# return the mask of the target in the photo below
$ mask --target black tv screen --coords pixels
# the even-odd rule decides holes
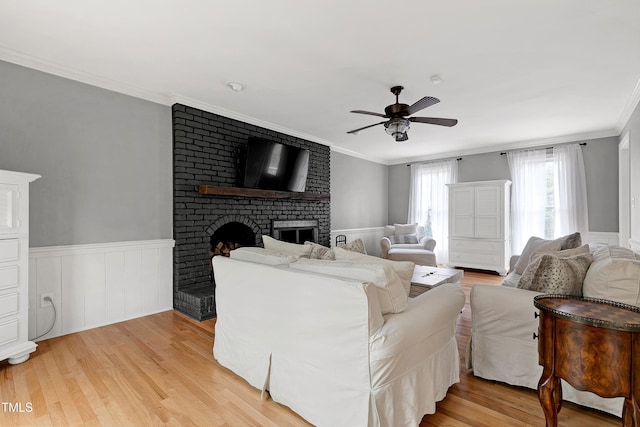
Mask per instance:
[[[245,171],[243,184],[245,188],[255,188],[271,190],[301,192],[305,191],[309,162],[309,151],[307,150],[271,141],[254,138],[250,138],[247,145]]]

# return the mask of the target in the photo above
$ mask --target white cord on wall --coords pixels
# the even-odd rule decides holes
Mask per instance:
[[[52,330],[54,326],[56,321],[57,313],[55,306],[50,296],[45,296],[43,301],[47,301],[51,303],[51,307],[53,308],[54,314],[53,320],[50,327],[49,327],[47,331],[40,335],[30,340],[34,341],[48,334]]]

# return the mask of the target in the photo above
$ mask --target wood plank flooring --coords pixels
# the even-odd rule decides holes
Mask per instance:
[[[0,422],[1,426],[223,426],[301,426],[310,425],[289,409],[270,400],[260,401],[260,392],[229,371],[217,364],[212,356],[214,319],[199,323],[173,311],[158,314],[39,342],[38,349],[27,362],[15,366],[0,361]],[[464,368],[464,353],[469,336],[471,315],[468,303],[468,295],[472,283],[499,283],[500,276],[467,271],[462,285],[467,295],[467,306],[460,319],[457,334],[461,357],[461,383],[452,386],[446,398],[438,404],[437,413],[423,417],[420,426],[544,426],[544,419],[535,391],[514,387],[477,378]],[[560,414],[560,426],[620,426],[620,419],[566,402]]]

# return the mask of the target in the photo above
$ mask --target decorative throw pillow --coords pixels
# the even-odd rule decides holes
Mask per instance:
[[[305,241],[304,244],[312,247],[309,258],[314,259],[335,260],[335,255],[332,249],[318,244],[310,241]]]
[[[262,235],[262,239],[264,244],[264,248],[270,250],[287,254],[295,255],[308,258],[311,252],[312,248],[310,245],[295,244],[278,240],[266,235]]]
[[[391,244],[417,244],[418,242],[417,235],[415,234],[402,234],[400,235],[393,235],[388,237],[390,240]]]
[[[269,265],[288,265],[298,260],[299,256],[278,252],[258,247],[240,247],[230,252],[230,258],[238,260],[252,262]]]
[[[522,275],[525,269],[529,264],[531,255],[536,252],[546,253],[559,251],[563,241],[557,240],[546,240],[538,237],[532,236],[527,242],[515,266],[515,273]]]
[[[357,239],[340,247],[343,248],[343,249],[363,254],[367,254],[366,249],[364,245],[364,243],[362,239]]]
[[[376,262],[390,265],[395,271],[402,282],[406,293],[408,296],[410,292],[411,282],[415,267],[415,263],[408,261],[397,261],[384,259],[373,256],[350,251],[338,247],[334,249],[336,260],[341,261],[368,262]]]
[[[395,230],[395,235],[414,234],[418,233],[417,232],[417,224],[394,224]]]
[[[578,232],[569,235],[565,236],[564,235],[564,240],[560,248],[561,250],[577,248],[581,246],[582,244],[581,238],[581,234]]]
[[[590,250],[590,246],[588,244],[575,248],[562,250],[550,253],[559,258],[568,258],[577,255],[583,254],[587,254],[591,253]],[[542,255],[547,252],[534,252],[530,257],[529,264],[536,260]]]
[[[586,275],[583,286],[583,295],[587,297],[606,299],[633,305],[640,305],[640,256],[629,249],[617,246],[601,245],[594,245],[593,255],[594,259]]]
[[[547,240],[534,236],[529,239],[522,252],[515,266],[515,272],[518,274],[522,274],[527,266],[530,262],[530,258],[533,253],[538,252],[550,253],[565,249],[574,248],[580,246],[581,242],[580,233],[575,233],[553,240]]]
[[[522,289],[545,293],[573,295],[582,296],[582,285],[585,277],[593,258],[590,253],[574,255],[566,258],[561,258],[549,253],[543,253],[538,256],[527,266],[518,283],[517,287]]]

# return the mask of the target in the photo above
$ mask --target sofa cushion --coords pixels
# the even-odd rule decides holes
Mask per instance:
[[[348,251],[338,247],[334,249],[336,260],[341,261],[368,262],[386,263],[392,267],[399,277],[405,289],[407,295],[409,295],[411,283],[415,266],[414,262],[404,261],[396,261],[379,258],[374,256],[366,255],[354,252]]]
[[[526,268],[519,281],[517,287],[522,289],[545,293],[562,294],[582,296],[582,284],[593,259],[591,253],[580,253],[573,255],[564,257],[549,253],[543,253],[534,255],[531,262]]]
[[[599,246],[594,247],[593,254],[594,260],[586,275],[583,286],[583,294],[587,297],[607,299],[632,305],[640,306],[640,256],[629,249],[616,246]]]
[[[314,259],[335,260],[335,255],[332,249],[316,243],[308,241],[305,241],[304,244],[309,245],[313,248],[310,253],[309,258]]]
[[[515,273],[522,274],[529,263],[532,253],[541,252],[547,253],[554,252],[564,249],[569,249],[577,247],[581,245],[580,233],[573,233],[573,234],[561,237],[554,240],[548,240],[533,236],[530,238],[522,251],[521,255],[515,265]]]
[[[283,253],[294,255],[301,257],[309,257],[312,250],[312,247],[309,245],[297,244],[281,241],[266,235],[262,235],[262,239],[264,244],[264,248],[270,250],[278,252]]]
[[[388,237],[392,245],[401,244],[416,244],[418,243],[417,234],[413,233],[414,234],[409,234],[393,235]]]
[[[299,259],[298,261],[290,265],[291,269],[316,273],[320,273],[372,283],[376,288],[378,298],[382,314],[399,313],[403,311],[407,308],[407,295],[400,279],[392,267],[383,263],[349,262],[334,261],[314,259]]]
[[[287,265],[298,260],[299,256],[284,253],[257,247],[240,247],[230,252],[230,257],[233,259],[270,265]]]

